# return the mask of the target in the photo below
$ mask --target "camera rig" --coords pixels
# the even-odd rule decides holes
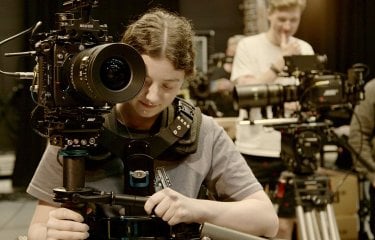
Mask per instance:
[[[266,84],[242,85],[236,86],[233,93],[234,101],[234,107],[238,109],[264,108],[268,107],[272,108],[273,118],[269,119],[262,119],[250,121],[242,121],[242,124],[253,124],[268,125],[273,127],[281,132],[281,151],[280,156],[287,164],[292,172],[299,174],[312,174],[319,165],[317,155],[322,151],[322,146],[336,138],[331,130],[332,123],[327,115],[331,110],[340,109],[352,110],[353,106],[363,99],[365,81],[368,71],[367,65],[361,64],[356,64],[351,67],[346,74],[325,70],[326,57],[319,55],[300,55],[296,56],[289,56],[284,58],[286,67],[283,77],[295,78],[296,85]],[[285,103],[289,102],[296,102],[298,106],[290,116],[285,117]]]

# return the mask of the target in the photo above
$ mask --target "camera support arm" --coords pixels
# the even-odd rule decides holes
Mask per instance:
[[[249,120],[242,120],[238,123],[241,125],[259,125],[270,126],[288,124],[297,123],[299,122],[299,118],[275,118],[271,119],[267,119]]]
[[[72,201],[75,203],[100,203],[114,205],[119,205],[138,206],[143,207],[145,202],[147,201],[148,197],[139,196],[137,195],[119,194],[115,194],[112,192],[107,193],[103,192],[97,192],[93,191],[91,195],[86,195],[77,193],[72,195]]]

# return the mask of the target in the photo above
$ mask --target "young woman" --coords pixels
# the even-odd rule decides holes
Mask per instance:
[[[170,225],[182,223],[209,223],[260,236],[272,237],[277,233],[278,221],[271,202],[245,161],[223,129],[211,118],[201,114],[196,109],[189,133],[154,160],[154,165],[164,167],[172,185],[157,191],[150,196],[144,205],[145,214],[155,214]],[[136,97],[127,102],[117,104],[111,114],[114,121],[109,124],[112,131],[129,139],[143,139],[157,134],[168,125],[177,109],[176,98],[184,82],[194,75],[193,31],[190,22],[186,19],[161,9],[155,9],[145,14],[127,28],[123,36],[122,42],[134,47],[142,57],[147,69],[144,87]],[[28,239],[86,239],[89,235],[89,227],[85,222],[83,216],[54,202],[52,189],[62,185],[62,167],[56,159],[59,148],[55,146],[48,146],[37,170],[27,190],[30,194],[39,199],[29,230]],[[123,167],[115,157],[104,165],[100,165],[90,169],[86,176],[86,183],[101,190],[119,193],[124,192]],[[197,199],[202,183],[207,187],[211,199]],[[117,210],[114,206],[111,210],[112,215],[128,215],[128,209]]]

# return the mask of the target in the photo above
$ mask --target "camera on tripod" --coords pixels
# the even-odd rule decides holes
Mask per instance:
[[[295,78],[297,84],[293,85],[269,84],[239,85],[235,87],[233,94],[235,102],[235,108],[240,108],[249,110],[252,108],[262,108],[271,107],[274,119],[264,119],[257,122],[264,125],[270,125],[281,132],[281,151],[280,156],[287,164],[293,173],[306,175],[313,173],[319,165],[317,157],[321,152],[323,145],[330,141],[329,127],[332,125],[326,115],[331,109],[347,108],[351,109],[356,104],[364,98],[364,90],[365,78],[368,68],[362,64],[356,64],[348,70],[348,74],[339,73],[326,70],[325,65],[327,60],[326,57],[319,55],[301,55],[297,56],[289,56],[284,58],[286,66],[284,77]],[[297,102],[297,108],[288,119],[285,115],[285,104],[289,102]],[[258,124],[254,121],[249,124]]]

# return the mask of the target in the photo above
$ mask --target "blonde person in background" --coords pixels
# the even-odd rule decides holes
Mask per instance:
[[[285,67],[284,57],[294,55],[310,55],[314,54],[313,48],[306,42],[293,36],[299,27],[301,16],[306,6],[306,2],[301,0],[268,0],[268,15],[269,27],[267,31],[256,35],[246,37],[238,44],[232,68],[231,80],[237,85],[252,84],[270,84],[274,83],[285,84],[295,84],[296,79],[292,78],[278,77]],[[255,125],[243,125],[237,124],[236,144],[241,153],[244,155],[255,174],[263,185],[268,186],[270,190],[274,190],[281,172],[285,170],[285,166],[280,158],[281,142],[281,137],[280,133],[272,128]],[[279,232],[277,237],[287,239],[291,239],[295,220],[294,205],[294,199],[289,190],[284,198],[285,202],[281,203],[279,207]],[[240,111],[240,120],[247,117],[251,120],[261,119],[262,116],[260,108],[252,108],[247,116],[247,111]],[[272,113],[268,107],[266,114],[268,117],[272,117]]]
[[[217,92],[232,91],[234,86],[232,81],[230,79],[232,68],[233,60],[236,50],[239,41],[246,36],[238,34],[239,35],[234,35],[228,38],[227,43],[224,59],[213,69],[210,74],[210,88],[211,92]]]

